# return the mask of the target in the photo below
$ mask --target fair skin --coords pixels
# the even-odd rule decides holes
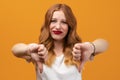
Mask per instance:
[[[68,24],[66,23],[66,19],[64,14],[63,11],[55,11],[53,14],[52,19],[50,25],[50,33],[52,37],[54,40],[54,44],[55,48],[54,49],[56,56],[60,56],[59,55],[63,54],[63,44],[64,38],[67,34],[68,32]]]
[[[47,55],[48,51],[46,47],[42,44],[38,44],[34,43],[28,44],[28,45],[23,43],[19,43],[19,44],[14,45],[12,49],[12,51],[14,54],[16,56],[21,58],[30,59],[30,57],[31,57],[33,61],[37,64],[40,70],[41,73],[43,70],[42,62],[47,59]],[[63,54],[63,45],[64,37],[67,35],[68,31],[68,24],[66,23],[66,19],[64,13],[61,11],[55,11],[53,14],[51,22],[49,28],[50,26],[50,33],[52,37],[54,40],[54,51],[56,55],[57,56],[61,56],[59,55]],[[76,43],[73,48],[72,55],[73,53],[73,59],[75,60],[79,60],[80,62],[80,59],[82,64],[81,65],[79,69],[78,67],[79,72],[81,70],[85,62],[90,60],[91,53],[93,53],[94,49],[94,48],[92,44],[88,42],[83,42],[85,43]],[[96,50],[95,48],[95,53],[97,54],[106,50],[108,46],[108,45],[107,41],[106,41],[102,39],[98,39],[94,41],[93,40],[93,45],[94,43]]]

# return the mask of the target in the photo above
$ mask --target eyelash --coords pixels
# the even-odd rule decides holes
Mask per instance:
[[[51,22],[58,22],[55,20],[51,20]]]
[[[67,24],[67,22],[65,21],[63,21],[61,22]]]
[[[61,21],[62,23],[67,24],[67,22],[65,21]],[[57,22],[57,20],[51,20],[51,22]]]

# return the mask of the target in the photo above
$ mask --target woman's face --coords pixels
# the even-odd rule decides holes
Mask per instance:
[[[65,15],[64,15],[63,11],[59,10],[61,11],[55,11],[53,14],[50,24],[50,33],[53,39],[59,41],[63,40],[67,34],[68,32],[68,25],[66,21]]]

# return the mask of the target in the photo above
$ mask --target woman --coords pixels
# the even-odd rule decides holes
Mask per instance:
[[[49,9],[48,10],[45,16],[45,20],[44,24],[41,29],[41,33],[39,39],[39,44],[34,43],[28,44],[20,43],[13,46],[12,51],[15,56],[26,59],[28,61],[32,61],[34,64],[36,69],[37,79],[38,80],[82,80],[81,75],[81,71],[83,66],[85,62],[91,60],[93,57],[95,55],[106,50],[108,45],[108,44],[105,40],[101,39],[98,39],[92,42],[86,42],[82,43],[81,40],[76,31],[77,24],[76,19],[70,7],[64,4],[56,4]]]

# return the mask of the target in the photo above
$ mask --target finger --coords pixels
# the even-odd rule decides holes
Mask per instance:
[[[81,49],[81,43],[76,43],[74,46],[75,49]]]
[[[73,60],[78,61],[80,61],[81,58],[79,57],[73,57]]]
[[[76,49],[74,46],[73,51],[74,52],[77,54],[80,54],[81,53],[81,49]]]
[[[37,62],[38,67],[41,74],[43,71],[43,64],[41,62]]]
[[[40,58],[40,62],[43,63],[44,63],[45,60],[42,58]]]
[[[35,61],[40,61],[39,56],[39,55],[35,53],[31,53],[31,58]]]
[[[74,52],[72,52],[74,58],[75,57],[80,57],[81,55],[81,53],[77,54]]]
[[[81,54],[76,54],[73,52],[72,51],[73,56],[73,60],[79,61],[78,60],[80,61],[81,57]]]
[[[38,52],[39,55],[45,55],[45,54],[47,51],[48,50],[44,47],[45,48],[39,51]]]
[[[78,71],[81,72],[83,70],[85,62],[81,62],[80,66],[78,67]]]
[[[46,59],[48,52],[47,50],[44,54],[45,55],[39,55],[40,58],[45,59]]]
[[[41,45],[37,45],[39,46],[38,51],[39,52],[44,50],[45,46],[43,44],[39,44]]]
[[[38,45],[36,44],[31,44],[27,47],[29,47],[29,51],[32,52],[36,52],[38,48]]]
[[[72,51],[76,54],[80,54],[79,55],[81,54],[81,50],[74,50]]]
[[[39,57],[40,56],[44,56],[44,52],[38,52]]]
[[[40,52],[38,52],[39,57],[43,59],[46,59],[47,53],[48,55],[48,51],[45,47],[44,50]]]
[[[94,52],[94,48],[93,45],[89,42],[85,42],[81,44],[81,49],[82,47],[83,51],[88,51],[89,53],[93,53]]]
[[[83,52],[85,53],[82,53],[81,57],[81,61],[85,62],[88,61],[89,61],[90,54],[87,52]]]

